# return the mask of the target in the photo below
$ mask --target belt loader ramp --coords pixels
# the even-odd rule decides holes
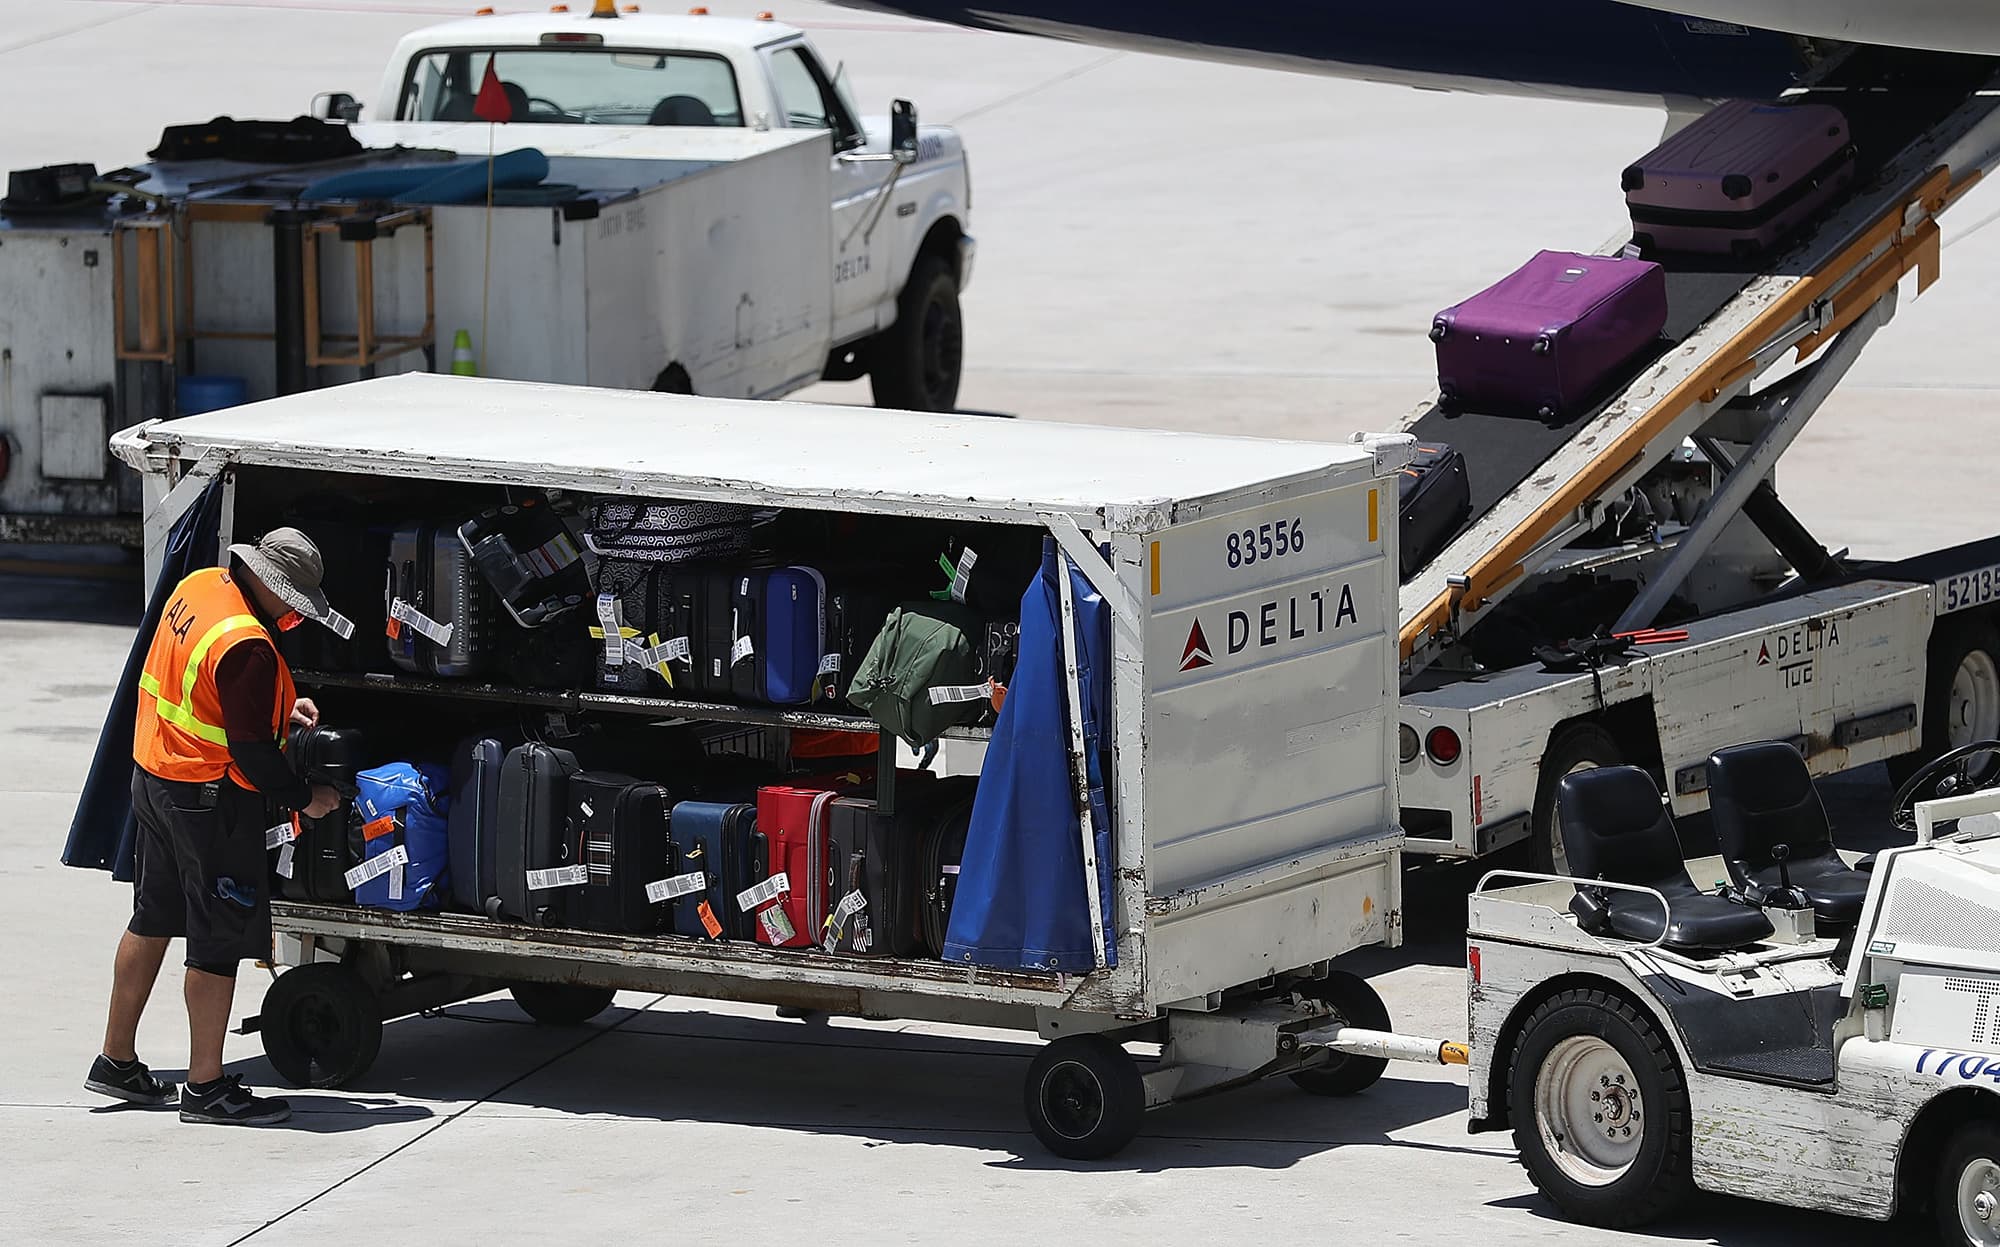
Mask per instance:
[[[1780,502],[1770,480],[1775,462],[1895,311],[1903,279],[1914,271],[1919,294],[1939,277],[1939,218],[2000,159],[2000,109],[1993,60],[1869,50],[1832,65],[1800,94],[1836,104],[1850,120],[1859,162],[1853,187],[1807,238],[1756,263],[1664,256],[1670,306],[1664,341],[1605,402],[1560,425],[1422,404],[1403,425],[1420,439],[1453,443],[1466,456],[1472,505],[1462,529],[1402,586],[1400,646],[1404,661],[1400,777],[1409,850],[1449,857],[1474,857],[1528,840],[1542,869],[1565,865],[1552,811],[1554,782],[1574,768],[1629,761],[1653,768],[1679,814],[1707,808],[1706,759],[1712,749],[1749,738],[1791,739],[1818,775],[1887,759],[1898,765],[2000,732],[2000,638],[1993,619],[2000,541],[1983,541],[1887,566],[1828,552]]]

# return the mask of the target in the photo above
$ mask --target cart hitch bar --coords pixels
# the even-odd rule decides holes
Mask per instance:
[[[1298,1038],[1303,1049],[1315,1047],[1350,1055],[1441,1065],[1466,1065],[1469,1061],[1469,1045],[1457,1042],[1340,1025],[1332,1025],[1301,1034]]]

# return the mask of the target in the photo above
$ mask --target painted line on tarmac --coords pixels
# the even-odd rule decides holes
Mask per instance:
[[[453,1111],[428,1128],[357,1170],[231,1242],[227,1247],[237,1247],[276,1225],[405,1151],[461,1118],[478,1106],[516,1086],[599,1039],[614,1032],[668,997],[668,993],[661,993],[640,1007],[628,1011],[627,1016],[608,1026],[596,1031],[497,1087],[485,1095]]]

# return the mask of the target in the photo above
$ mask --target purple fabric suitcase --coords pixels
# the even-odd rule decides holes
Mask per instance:
[[[1752,256],[1766,250],[1814,214],[1854,179],[1855,151],[1847,121],[1838,109],[1827,105],[1789,105],[1737,100],[1724,103],[1671,137],[1624,172],[1623,183],[1638,245],[1646,249]]]
[[[1574,415],[1600,396],[1618,370],[1654,343],[1665,324],[1667,306],[1664,273],[1657,264],[1638,259],[1543,251],[1515,272],[1479,294],[1437,314],[1430,335],[1436,344],[1441,402],[1448,409],[1470,409],[1497,414],[1531,414],[1547,421]]]

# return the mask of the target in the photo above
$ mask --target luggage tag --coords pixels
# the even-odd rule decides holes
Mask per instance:
[[[603,663],[608,668],[622,668],[625,661],[625,652],[622,644],[621,609],[617,598],[609,592],[600,592],[596,599],[596,611],[600,628],[592,631],[603,638]]]
[[[541,891],[586,885],[589,881],[589,866],[582,864],[531,871],[527,872],[527,883],[530,891]]]
[[[644,890],[649,902],[658,904],[682,896],[702,891],[707,887],[707,878],[705,873],[698,871],[674,876],[648,883]]]
[[[364,884],[382,876],[401,866],[408,865],[409,859],[407,847],[398,843],[388,852],[371,858],[367,861],[345,872],[344,880],[349,890],[354,891]]]
[[[797,931],[780,905],[758,912],[759,923],[773,945],[784,944],[795,937]]]
[[[277,849],[297,838],[298,832],[296,821],[277,824],[264,832],[264,845],[267,850]]]
[[[995,683],[990,679],[980,684],[934,686],[927,691],[930,704],[934,705],[990,700],[995,692]]]
[[[951,568],[952,578],[949,589],[950,599],[962,605],[966,600],[970,576],[977,561],[976,552],[969,546],[963,550],[955,567]]]
[[[712,938],[721,938],[723,931],[723,927],[715,915],[711,905],[706,899],[697,905],[697,915],[708,935]]]
[[[389,615],[389,636],[393,639],[400,639],[400,625],[405,625],[440,647],[448,646],[454,631],[453,625],[436,621],[408,602],[399,597],[392,600]]]
[[[747,913],[756,911],[789,894],[790,888],[788,873],[781,871],[737,894],[736,901],[742,911]]]
[[[825,925],[826,930],[823,945],[826,951],[834,952],[850,918],[855,918],[867,905],[867,897],[858,888],[848,892],[829,915]],[[865,929],[865,922],[856,921],[856,935]]]

